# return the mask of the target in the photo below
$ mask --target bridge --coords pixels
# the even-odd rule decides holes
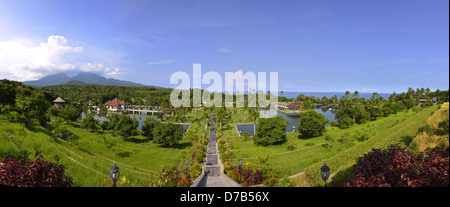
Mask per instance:
[[[222,162],[220,159],[218,148],[216,133],[215,124],[215,117],[213,111],[211,123],[210,134],[208,140],[206,160],[203,167],[203,171],[201,175],[194,181],[191,187],[241,187],[241,185],[227,176],[223,171],[223,167]]]
[[[154,106],[136,105],[128,105],[125,111],[128,113],[130,113],[135,114],[135,113],[143,115],[142,114],[148,115],[150,112],[153,117],[154,115],[154,113],[161,113],[162,111],[160,106]]]

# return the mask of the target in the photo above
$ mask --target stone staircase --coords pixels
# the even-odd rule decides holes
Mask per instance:
[[[217,139],[215,125],[215,117],[213,111],[210,132],[206,153],[206,161],[204,165],[204,173],[197,178],[191,186],[192,187],[242,187],[238,183],[233,180],[223,173],[222,163],[220,159],[220,155],[218,149]]]

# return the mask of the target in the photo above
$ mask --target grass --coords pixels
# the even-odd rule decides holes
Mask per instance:
[[[186,152],[191,146],[188,140],[184,137],[181,141],[178,148],[162,148],[141,136],[134,136],[128,142],[113,136],[108,132],[97,131],[92,133],[74,126],[67,126],[68,130],[74,133],[79,138],[68,142],[60,139],[55,140],[48,135],[52,134],[48,130],[36,125],[28,128],[22,124],[5,121],[0,121],[0,158],[3,158],[5,152],[10,152],[14,155],[24,155],[32,159],[37,151],[41,151],[45,159],[67,166],[66,172],[74,178],[74,186],[108,186],[103,180],[108,179],[109,168],[115,160],[120,169],[121,177],[126,177],[127,182],[133,186],[146,186],[155,181],[157,173],[162,167],[167,168],[176,167],[183,163],[186,158]],[[222,139],[228,139],[236,156],[231,164],[238,165],[240,159],[254,164],[258,156],[269,155],[269,165],[280,177],[284,177],[304,172],[312,182],[307,182],[309,186],[322,184],[320,176],[320,168],[325,160],[336,180],[342,177],[352,165],[356,163],[357,159],[374,148],[385,148],[390,145],[398,143],[406,147],[431,115],[438,107],[434,106],[417,112],[407,111],[385,117],[360,125],[355,125],[346,130],[328,126],[326,134],[318,137],[306,139],[300,139],[297,132],[291,132],[287,133],[288,142],[278,145],[264,147],[253,144],[253,140],[244,141],[238,134],[233,123],[222,124]],[[112,151],[102,144],[103,138],[118,139],[114,157]],[[365,141],[358,141],[353,137],[362,132],[369,134],[369,139]],[[199,125],[195,123],[190,130],[194,130],[200,133],[204,128],[204,124]],[[294,145],[295,149],[291,151],[287,150],[288,143]],[[8,115],[0,114],[0,119],[10,119]],[[335,141],[330,142],[331,146],[325,145],[330,139]],[[242,115],[236,119],[243,120]]]
[[[332,156],[322,160],[309,166],[305,170],[306,174],[314,181],[314,185],[323,185],[323,182],[320,176],[320,168],[325,160],[330,168],[331,168],[330,173],[335,175],[333,179],[337,181],[348,173],[349,169],[357,162],[357,159],[374,148],[379,148],[383,149],[393,144],[399,144],[405,148],[409,144],[410,138],[415,136],[418,132],[420,127],[424,125],[427,119],[437,108],[437,106],[432,106],[432,107],[424,109],[417,113],[412,111],[404,112],[394,116],[386,117],[378,122],[378,124],[386,126],[378,129],[371,129],[373,137],[366,141],[358,144]],[[390,127],[388,122],[398,123]]]
[[[0,158],[3,158],[5,152],[10,152],[14,155],[24,155],[30,159],[33,159],[36,152],[41,151],[44,158],[46,159],[66,166],[66,171],[74,180],[74,186],[106,186],[104,180],[109,178],[109,166],[110,168],[115,160],[117,165],[120,169],[121,176],[126,177],[127,183],[134,186],[146,186],[155,181],[158,172],[162,167],[167,168],[177,167],[186,158],[186,151],[190,146],[190,142],[184,137],[180,142],[178,148],[162,148],[141,136],[132,137],[129,141],[124,141],[117,137],[113,137],[111,133],[98,131],[93,133],[77,127],[67,125],[67,129],[75,134],[79,138],[70,142],[60,139],[55,140],[49,136],[51,133],[47,129],[37,126],[26,128],[22,123],[0,122]],[[117,139],[118,141],[114,155],[112,151],[102,144],[103,137]],[[200,127],[195,123],[191,130],[195,130]]]
[[[415,153],[422,152],[427,148],[433,148],[437,146],[443,149],[449,148],[449,135],[441,132],[439,132],[443,130],[439,125],[442,121],[447,120],[448,122],[449,116],[449,104],[444,102],[437,111],[426,120],[426,123],[419,134],[415,137],[411,145],[408,149],[409,150]]]
[[[277,172],[281,177],[294,175],[305,171],[309,174],[314,173],[313,180],[319,180],[320,176],[319,170],[325,160],[332,170],[331,174],[347,168],[356,163],[356,159],[369,151],[373,148],[384,148],[391,144],[400,143],[405,146],[410,142],[412,137],[416,134],[425,121],[438,106],[434,106],[416,113],[412,111],[407,111],[385,117],[381,117],[374,121],[359,125],[355,125],[346,130],[328,126],[326,134],[321,136],[307,139],[302,139],[298,138],[298,132],[291,132],[287,133],[287,137],[296,148],[290,152],[287,149],[288,142],[278,145],[263,147],[254,144],[252,140],[246,141],[238,136],[234,127],[229,131],[224,129],[223,137],[229,139],[232,143],[233,150],[235,151],[236,157],[233,161],[233,165],[238,165],[240,159],[251,163],[255,163],[258,156],[269,155],[269,166]],[[353,137],[362,132],[369,134],[369,139],[365,141],[358,141]],[[325,145],[327,136],[334,140],[329,147]]]

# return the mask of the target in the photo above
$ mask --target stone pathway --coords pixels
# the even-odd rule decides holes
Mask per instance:
[[[216,122],[213,110],[212,116],[210,132],[210,137],[209,135],[206,155],[206,163],[204,166],[204,175],[200,176],[194,183],[192,187],[242,187],[238,183],[233,180],[223,173],[222,166],[218,149],[216,131],[215,125]]]

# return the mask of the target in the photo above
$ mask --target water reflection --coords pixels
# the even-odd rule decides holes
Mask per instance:
[[[128,114],[131,118],[135,118],[138,120],[139,124],[137,128],[137,129],[141,130],[143,125],[144,125],[144,120],[148,118],[159,120],[160,119],[155,116],[142,115],[132,114]],[[107,117],[108,116],[98,116],[98,114],[94,114],[94,119],[98,120],[101,122],[105,121],[109,121]],[[190,125],[188,124],[180,124],[181,128],[182,128],[184,133],[189,129]],[[81,115],[81,119],[84,119],[86,116],[84,112],[82,112]]]
[[[282,116],[288,123],[288,125],[286,129],[286,132],[292,132],[294,129],[294,127],[297,128],[300,121],[300,115],[288,115],[277,111],[276,114],[278,116]],[[318,113],[323,114],[328,121],[329,122],[325,125],[327,126],[331,124],[329,123],[332,121],[338,122],[335,118],[335,114],[337,110],[333,108],[317,108],[316,111]],[[242,132],[249,132],[253,137],[254,133],[254,125],[252,124],[244,124],[235,126],[239,129],[237,130]],[[263,114],[273,113],[273,111],[267,110],[261,110],[260,112],[265,113]]]

